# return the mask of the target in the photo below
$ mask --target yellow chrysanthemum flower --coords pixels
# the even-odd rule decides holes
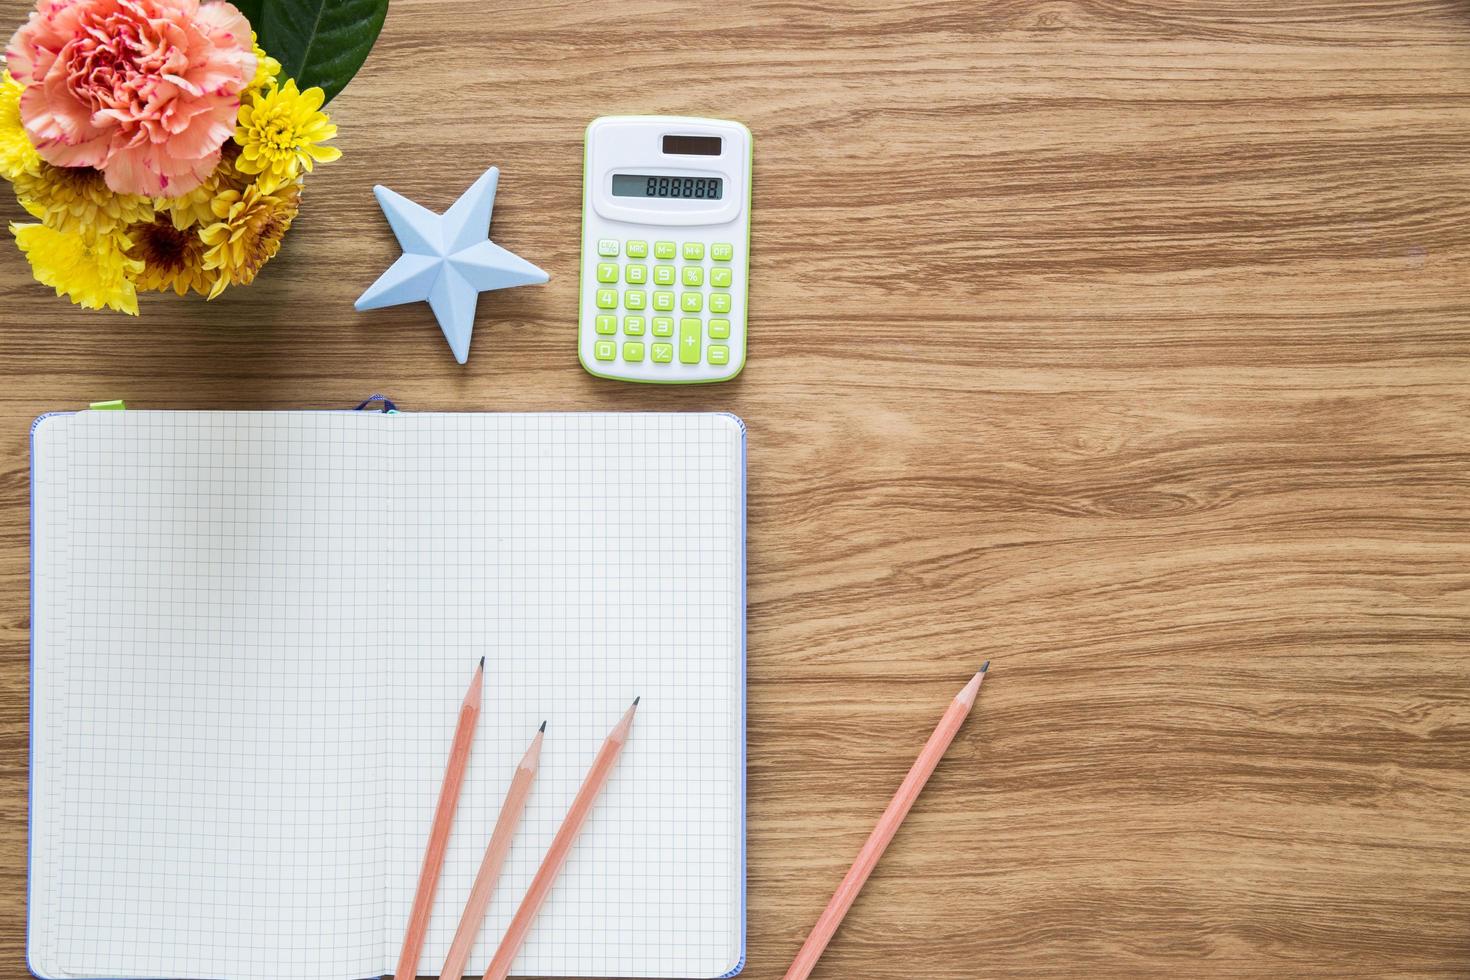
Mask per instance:
[[[6,69],[0,77],[0,176],[12,181],[20,174],[34,174],[41,163],[41,158],[24,130],[19,105],[24,86],[17,82]]]
[[[315,163],[328,163],[340,158],[341,150],[320,144],[335,137],[337,129],[320,110],[324,102],[324,91],[318,87],[299,92],[294,80],[288,79],[284,84],[251,94],[240,108],[235,140],[243,149],[235,165],[244,174],[261,174],[261,182],[273,184],[292,180],[303,169],[310,173]]]
[[[141,271],[143,263],[129,258],[125,253],[130,244],[128,238],[120,232],[90,240],[40,224],[10,224],[10,230],[30,263],[36,280],[55,289],[57,295],[69,298],[73,303],[89,309],[108,308],[136,316],[138,312],[135,286],[130,277]]]
[[[151,199],[138,195],[116,194],[108,188],[102,172],[89,167],[65,168],[41,162],[35,173],[19,173],[13,179],[14,190],[21,203],[47,225],[57,230],[90,238],[105,237],[132,223],[149,220],[154,211]]]
[[[130,226],[127,233],[132,244],[127,253],[129,258],[140,261],[143,267],[134,280],[138,289],[165,292],[172,290],[182,297],[191,290],[208,297],[220,274],[204,269],[205,244],[195,229],[179,229],[172,220],[161,215],[152,222]]]
[[[240,146],[228,140],[222,148],[221,162],[209,176],[194,190],[179,197],[154,199],[154,205],[159,214],[168,213],[176,228],[183,230],[197,226],[203,227],[213,223],[216,219],[212,207],[214,199],[226,190],[243,191],[252,179],[238,172],[234,164],[241,151]]]
[[[244,192],[226,191],[214,200],[214,214],[219,220],[199,232],[206,249],[203,268],[219,273],[209,293],[210,300],[216,297],[229,285],[249,285],[267,261],[274,256],[299,209],[300,184],[295,181],[268,189],[259,184],[250,185]]]
[[[252,31],[253,52],[257,60],[257,69],[256,74],[251,82],[247,87],[246,92],[259,91],[269,84],[276,81],[282,67],[280,62],[267,54],[258,44],[258,36],[256,32]]]

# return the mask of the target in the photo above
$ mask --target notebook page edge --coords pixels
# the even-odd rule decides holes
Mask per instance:
[[[719,975],[720,980],[738,976],[745,968],[748,948],[748,809],[749,776],[748,743],[749,730],[748,707],[749,663],[748,641],[748,427],[742,417],[732,412],[726,412],[728,416],[738,428],[739,436],[738,444],[740,485],[737,498],[739,509],[740,591],[740,679],[739,686],[740,748],[739,800],[740,820],[739,917],[736,960],[727,971]]]
[[[42,579],[56,574],[51,564],[59,560],[58,556],[42,553],[54,547],[53,534],[59,534],[60,515],[51,515],[48,509],[60,506],[57,500],[46,501],[41,494],[43,480],[47,489],[55,491],[52,478],[65,480],[48,468],[63,461],[50,459],[50,453],[65,454],[45,438],[51,430],[64,428],[75,412],[52,412],[36,417],[29,431],[30,462],[29,565],[30,594],[29,601],[30,624],[28,705],[26,899],[25,965],[31,974],[44,980],[63,980],[69,975],[45,960],[44,941],[54,923],[40,911],[37,894],[57,884],[38,883],[40,854],[48,845],[37,838],[37,827],[51,827],[47,820],[37,821],[38,780],[54,779],[50,765],[42,776],[37,768],[38,730],[49,714],[38,713],[38,707],[45,702],[51,682],[49,668],[43,668],[47,679],[38,684],[38,624],[43,621],[54,623],[54,617],[39,614],[42,604],[50,600],[50,593],[40,594]]]

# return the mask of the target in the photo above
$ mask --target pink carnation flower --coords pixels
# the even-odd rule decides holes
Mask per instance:
[[[114,192],[173,198],[195,189],[219,163],[221,145],[233,135],[241,94],[256,72],[250,24],[231,3],[193,0],[41,0],[26,24],[17,31],[6,50],[9,71],[26,86],[20,102],[23,125],[43,158],[55,166],[100,168]]]

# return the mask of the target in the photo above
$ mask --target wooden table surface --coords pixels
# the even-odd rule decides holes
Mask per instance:
[[[396,0],[372,60],[333,108],[346,156],[311,179],[298,225],[260,282],[211,304],[149,296],[141,320],[75,311],[32,282],[12,245],[0,250],[0,735],[0,977],[23,977],[28,658],[28,427],[36,414],[116,397],[137,408],[342,408],[379,389],[409,410],[733,410],[749,423],[749,968],[750,980],[778,979],[948,699],[985,658],[995,662],[978,708],[822,962],[819,980],[966,980],[977,977],[1470,976],[1470,6],[1456,2],[1010,2],[486,3],[481,0]],[[750,363],[735,383],[656,390],[592,379],[574,358],[583,129],[597,114],[696,113],[744,120],[756,136]],[[469,365],[457,366],[425,306],[355,314],[350,303],[398,254],[369,190],[378,181],[442,209],[489,163],[503,168],[493,238],[551,271],[552,283],[483,297]],[[6,31],[24,7],[6,0]]]

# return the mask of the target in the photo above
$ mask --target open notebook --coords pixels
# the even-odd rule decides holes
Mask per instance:
[[[39,419],[33,433],[32,777],[28,959],[42,977],[356,980],[392,973],[464,687],[481,655],[487,656],[484,710],[419,973],[437,975],[514,767],[543,719],[549,722],[540,774],[468,971],[482,972],[599,745],[635,695],[643,702],[625,753],[515,965],[515,975],[709,978],[739,969],[744,933],[744,428],[734,416],[709,414],[532,415],[91,411]]]

